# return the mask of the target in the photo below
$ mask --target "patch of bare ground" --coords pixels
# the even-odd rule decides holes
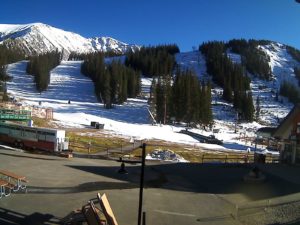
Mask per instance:
[[[88,153],[96,153],[106,151],[109,149],[120,149],[125,146],[130,146],[132,143],[129,137],[114,135],[109,133],[104,130],[94,129],[89,127],[81,128],[66,128],[61,126],[53,120],[47,120],[39,118],[34,118],[34,125],[42,127],[47,127],[66,130],[66,134],[70,141],[70,149],[77,152]],[[186,160],[197,163],[214,163],[218,162],[227,163],[236,163],[253,162],[254,158],[253,153],[246,155],[242,152],[224,151],[203,148],[198,146],[192,145],[179,144],[153,139],[155,140],[142,140],[141,143],[146,143],[146,154],[150,153],[154,150],[161,149],[159,150],[166,149],[170,150],[184,158]],[[114,152],[115,157],[137,157],[141,157],[142,151],[138,148],[130,152],[131,151],[121,152]]]

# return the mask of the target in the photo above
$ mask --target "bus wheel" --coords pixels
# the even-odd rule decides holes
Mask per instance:
[[[19,142],[19,148],[22,149],[24,148],[24,146],[23,142]]]
[[[15,141],[14,143],[14,147],[18,147],[19,144],[18,141]]]

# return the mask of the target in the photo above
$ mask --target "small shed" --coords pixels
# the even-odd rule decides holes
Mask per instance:
[[[271,149],[277,151],[278,149],[277,143],[275,141],[274,143],[274,138],[272,136],[276,129],[276,127],[261,127],[263,128],[259,128],[256,132],[256,137],[255,141],[256,147],[258,144],[265,145],[266,145],[268,149]]]
[[[259,128],[256,133],[256,134],[258,137],[267,138],[271,138],[273,133],[275,132],[276,128],[277,127],[261,127],[263,128]]]

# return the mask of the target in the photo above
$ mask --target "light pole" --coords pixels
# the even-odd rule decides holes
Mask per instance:
[[[143,196],[144,180],[144,176],[145,160],[146,145],[144,142],[142,146],[142,161],[141,170],[140,183],[139,200],[138,217],[138,225],[141,225],[142,217],[142,212]]]

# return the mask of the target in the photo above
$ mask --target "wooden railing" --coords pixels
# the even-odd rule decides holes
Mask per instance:
[[[86,154],[100,154],[103,156],[111,157],[110,156],[118,158],[125,154],[130,152],[134,149],[141,145],[141,142],[128,143],[124,143],[113,145],[107,146],[109,145],[102,145],[75,140],[70,140],[69,145],[70,150]],[[275,163],[279,162],[279,157],[271,154],[267,154],[264,159],[255,158],[255,155],[252,153],[231,153],[216,151],[209,151],[200,155],[197,161],[200,163],[249,163],[260,162],[264,161],[264,163]],[[168,147],[164,145],[157,145],[156,143],[155,147]],[[218,154],[215,153],[218,152]]]
[[[100,145],[98,144],[75,140],[70,140],[69,143],[69,150],[79,152],[85,154],[100,154],[104,156],[105,154],[108,158],[111,155],[118,155],[118,156],[131,151],[136,148],[137,148],[142,144],[140,143],[142,142],[136,141],[132,143],[123,143],[112,145]]]
[[[221,154],[217,156],[212,156],[212,154],[207,155],[203,154],[201,157],[201,163],[252,163],[256,162],[273,163],[278,163],[279,161],[279,156],[275,156],[271,154],[269,154],[265,155],[265,159],[259,159],[258,157],[256,160],[254,154],[246,155],[248,154],[236,154],[238,155],[227,154],[221,155]]]
[[[108,150],[108,146],[106,145],[102,145],[92,144],[87,142],[71,140],[69,142],[69,149],[74,151],[78,151],[84,153],[89,153],[87,154],[98,152],[104,152]]]

